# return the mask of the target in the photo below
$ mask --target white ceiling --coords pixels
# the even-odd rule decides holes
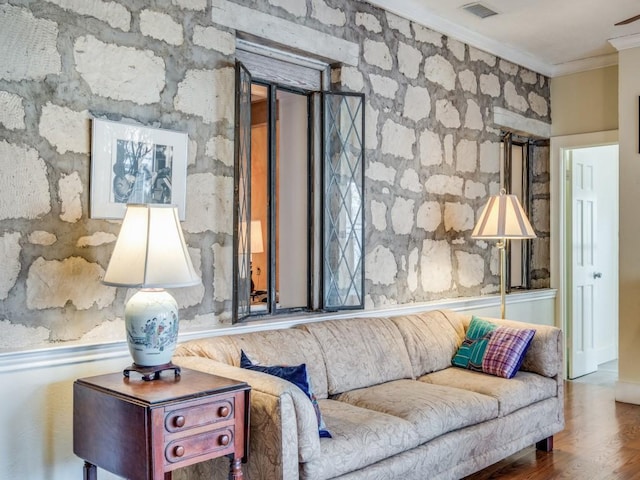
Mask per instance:
[[[625,26],[613,26],[618,22],[640,14],[640,0],[488,0],[480,2],[499,14],[481,19],[460,8],[473,0],[366,0],[371,3],[447,35],[548,76],[557,76],[617,64],[617,49],[640,46],[640,20]],[[611,38],[616,48],[610,43]]]

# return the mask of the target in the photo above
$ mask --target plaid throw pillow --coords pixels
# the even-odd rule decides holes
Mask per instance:
[[[506,378],[512,378],[518,371],[535,334],[535,330],[498,326],[492,323],[474,316],[467,331],[463,342],[452,360],[452,365]]]

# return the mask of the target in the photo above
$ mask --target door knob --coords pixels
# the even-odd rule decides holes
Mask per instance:
[[[593,274],[593,278],[596,279],[600,278],[602,277],[602,273],[600,272],[594,272]]]

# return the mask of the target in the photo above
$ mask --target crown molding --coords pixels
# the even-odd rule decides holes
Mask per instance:
[[[640,47],[640,34],[634,34],[625,36],[613,38],[608,40],[611,45],[619,51],[627,49],[632,48]]]
[[[544,61],[524,51],[510,47],[500,42],[463,27],[441,17],[426,8],[417,0],[405,0],[401,2],[394,0],[366,0],[368,3],[418,23],[437,32],[456,39],[491,54],[549,77],[564,75],[600,68],[617,64],[617,54],[613,54],[594,57],[554,65]]]

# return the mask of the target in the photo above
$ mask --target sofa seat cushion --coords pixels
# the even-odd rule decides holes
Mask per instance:
[[[532,373],[520,371],[511,379],[493,376],[456,367],[451,367],[446,369],[426,375],[420,378],[421,382],[471,391],[494,398],[498,401],[499,409],[499,416],[505,416],[519,409],[542,400],[557,396],[557,380]]]
[[[453,387],[409,380],[398,380],[386,383],[343,393],[333,398],[356,406],[402,418],[414,426],[422,443],[449,432],[498,417],[498,403],[496,398],[471,391]]]
[[[299,327],[308,331],[316,338],[322,350],[326,370],[329,396],[354,389],[405,378],[415,378],[412,374],[411,362],[403,338],[395,324],[387,318],[356,318],[304,324]]]
[[[346,403],[328,399],[318,400],[327,428],[332,432],[332,438],[320,438],[321,453],[312,460],[301,464],[300,478],[306,480],[322,480],[332,478],[356,470],[415,447],[420,444],[416,430],[412,424],[395,416],[362,408]]]

